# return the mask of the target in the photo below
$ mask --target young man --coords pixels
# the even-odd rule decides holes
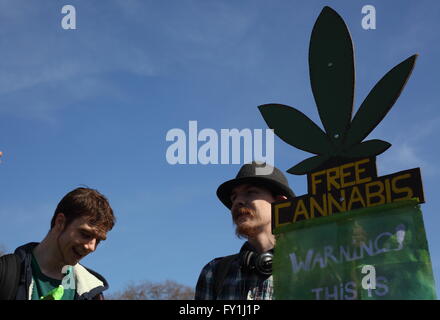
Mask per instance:
[[[272,299],[272,271],[271,264],[275,238],[271,230],[271,203],[275,201],[295,197],[294,193],[290,188],[287,180],[281,171],[274,167],[270,174],[263,175],[259,172],[267,173],[267,170],[258,170],[260,166],[254,162],[242,166],[235,179],[226,182],[219,186],[217,195],[221,202],[231,211],[233,222],[236,227],[236,233],[238,237],[247,239],[238,254],[226,257],[217,258],[208,263],[202,270],[197,283],[195,296],[195,300],[231,300],[240,299],[259,300],[263,299],[268,300]]]
[[[3,295],[3,299],[30,300],[50,299],[71,300],[103,300],[102,292],[108,288],[108,283],[101,275],[80,265],[79,261],[87,255],[95,251],[100,242],[106,239],[106,233],[114,227],[115,217],[107,199],[96,190],[85,188],[78,188],[68,193],[59,203],[51,222],[51,229],[41,243],[29,243],[16,249],[14,255],[9,255],[9,263],[4,255],[0,260],[0,271],[0,291]],[[17,274],[17,284],[12,281],[13,276],[4,276]],[[6,292],[10,297],[5,297],[5,290],[7,286]],[[16,259],[16,263],[10,262]]]

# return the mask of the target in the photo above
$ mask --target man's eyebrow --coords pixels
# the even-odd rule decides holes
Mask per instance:
[[[105,241],[107,238],[105,233],[103,232],[95,231],[94,234],[99,241]]]
[[[250,189],[251,188],[255,187],[257,186],[251,185],[244,185],[242,191],[246,191]],[[230,197],[232,198],[232,196],[236,195],[237,191],[234,189],[231,193]]]
[[[105,234],[105,233],[95,230],[82,227],[82,228],[79,229],[89,235],[94,237],[101,241],[105,241],[107,238]]]

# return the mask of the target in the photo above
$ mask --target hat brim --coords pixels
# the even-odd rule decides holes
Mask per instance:
[[[220,200],[227,208],[231,209],[232,205],[230,198],[232,191],[236,186],[244,184],[263,183],[270,190],[281,195],[285,195],[286,197],[291,198],[295,197],[295,195],[291,189],[283,184],[272,179],[259,176],[260,177],[246,177],[235,179],[230,180],[225,182],[218,187],[217,191],[217,195]]]

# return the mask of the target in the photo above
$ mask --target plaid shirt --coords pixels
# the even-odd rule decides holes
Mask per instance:
[[[241,268],[239,254],[232,261],[227,274],[223,282],[223,287],[220,296],[216,298],[215,287],[215,281],[214,277],[215,271],[219,261],[223,258],[217,258],[209,262],[202,270],[196,286],[195,300],[271,300],[273,293],[273,280],[272,276],[263,276],[254,272],[249,272]],[[247,241],[242,247],[240,252],[250,249],[250,245]]]

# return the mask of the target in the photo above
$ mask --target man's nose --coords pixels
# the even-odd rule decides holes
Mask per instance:
[[[91,240],[85,244],[85,249],[86,249],[88,253],[94,252],[96,249],[96,239],[93,239]]]

